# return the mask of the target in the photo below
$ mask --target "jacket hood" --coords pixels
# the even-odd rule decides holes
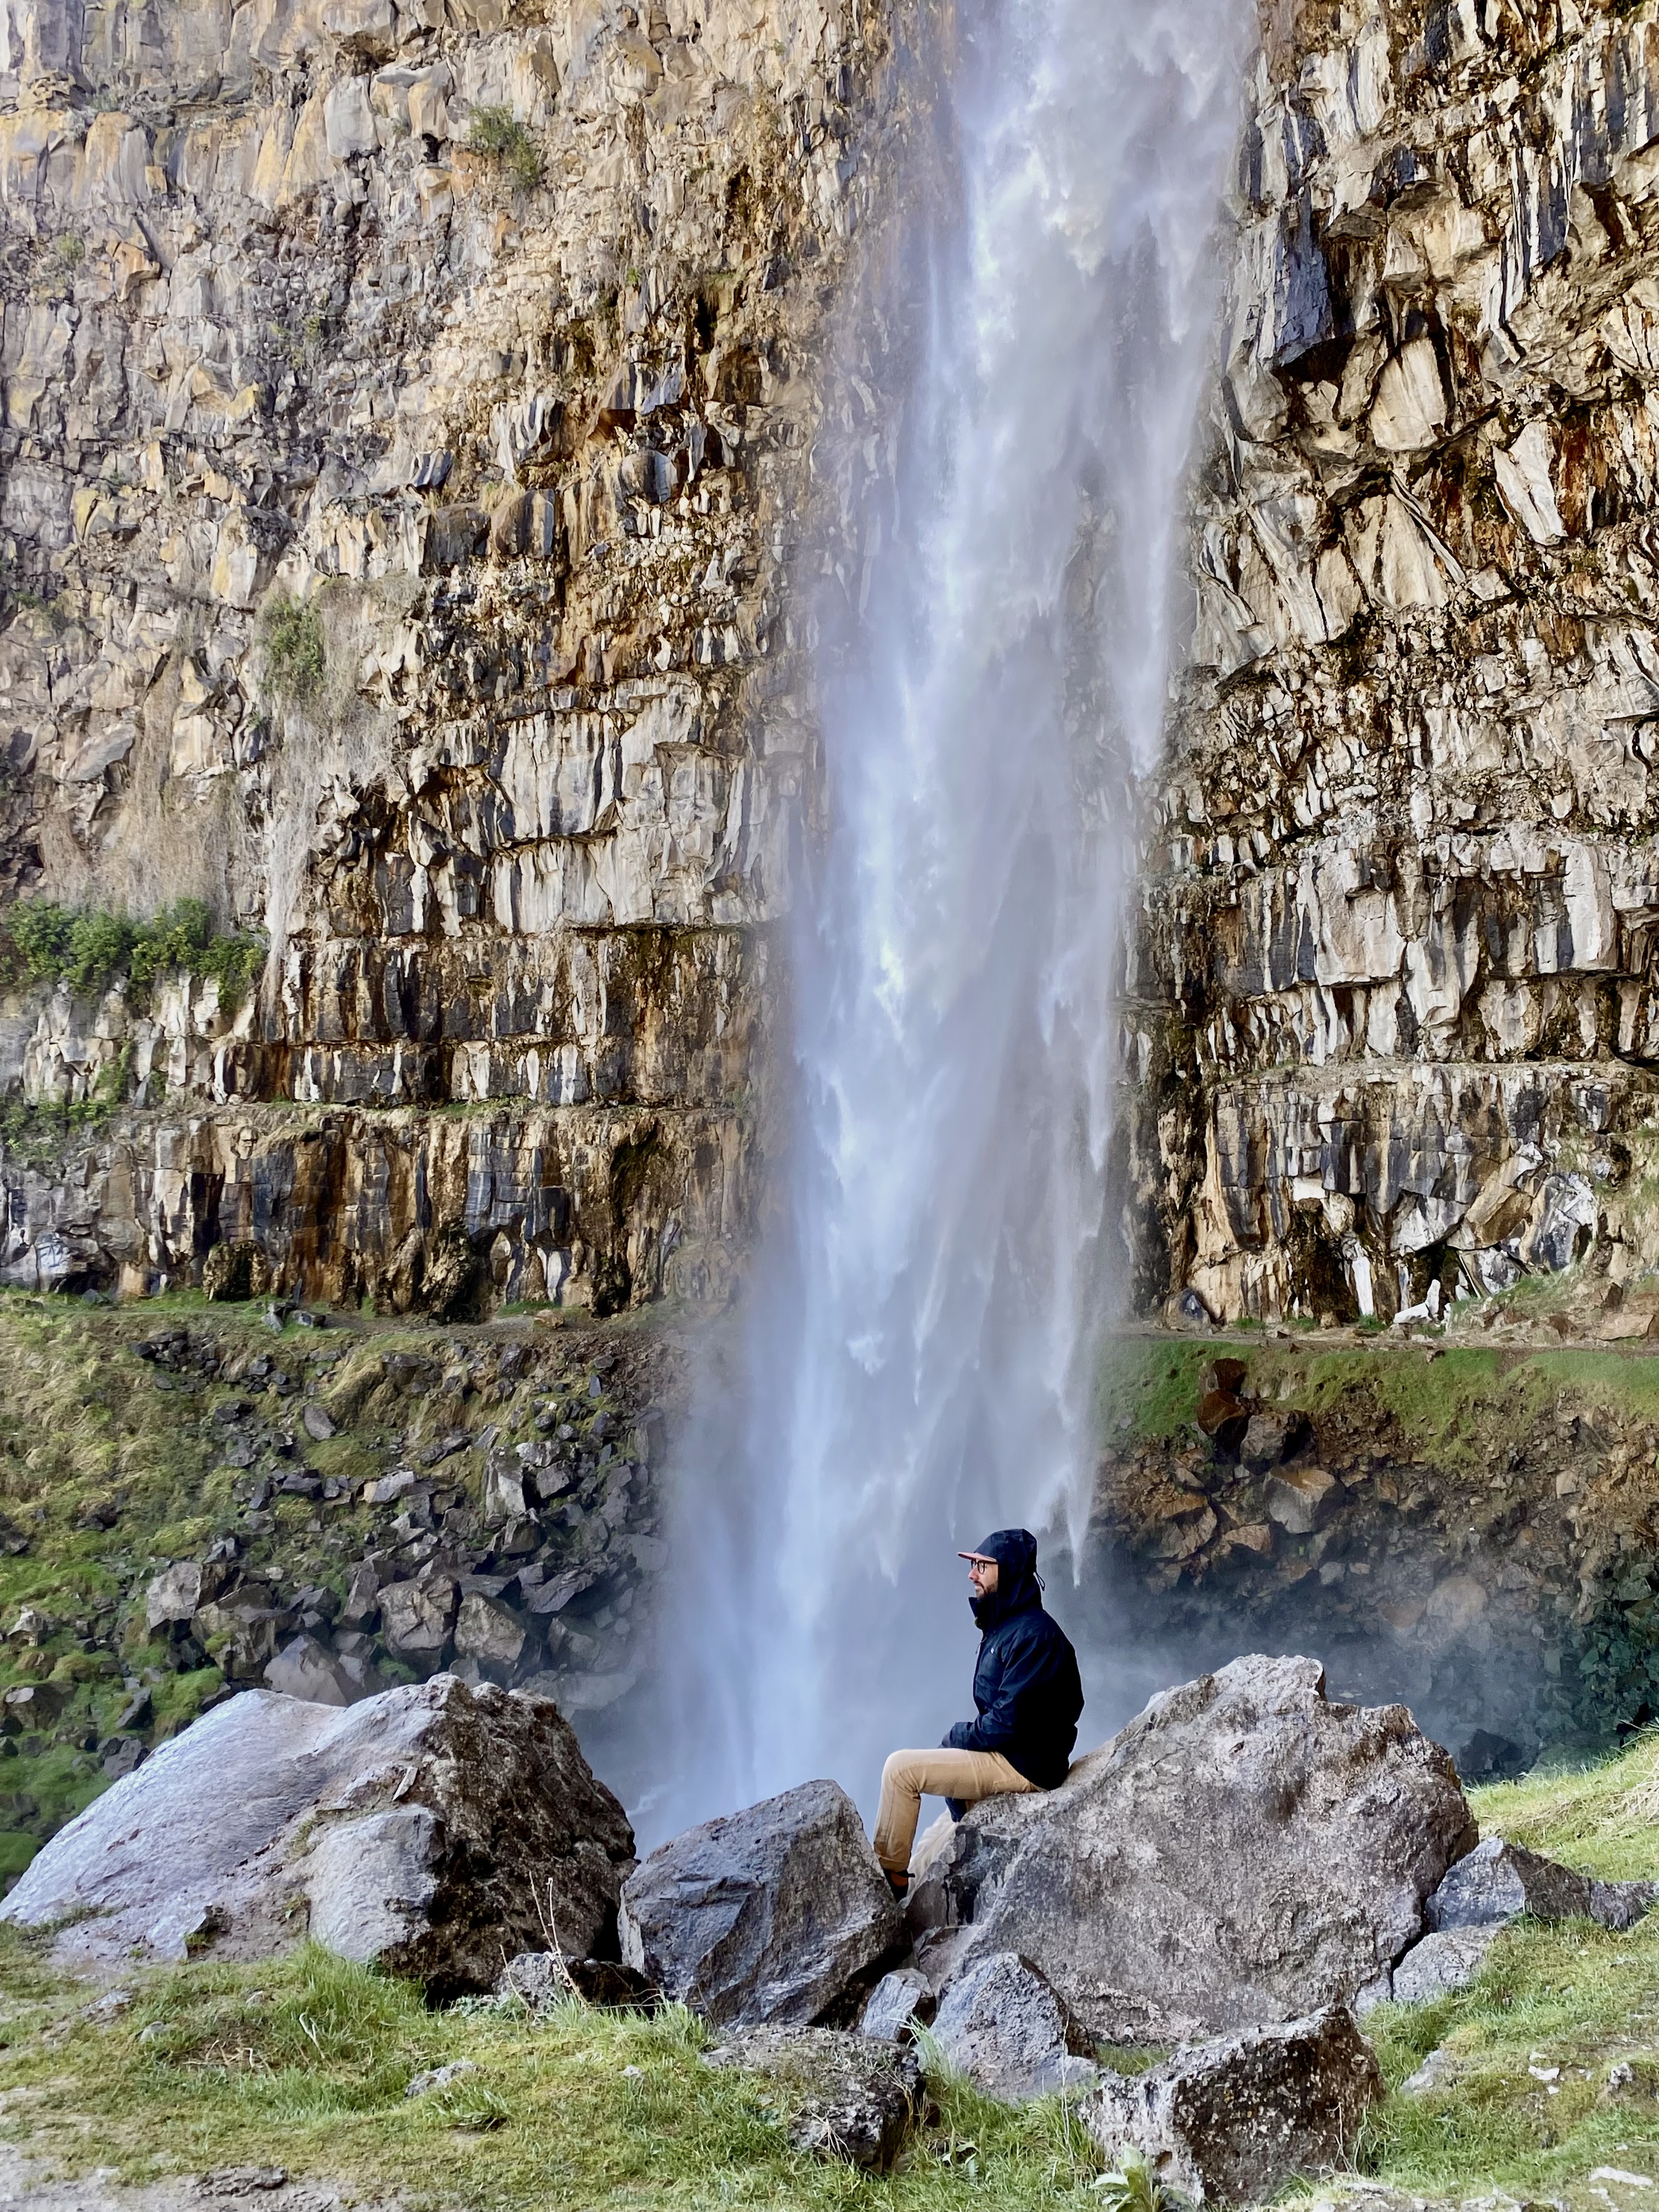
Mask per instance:
[[[969,1600],[976,1626],[987,1633],[1015,1614],[1042,1604],[1042,1584],[1036,1572],[1036,1545],[1033,1534],[1022,1528],[994,1531],[976,1549],[979,1553],[996,1560],[999,1569],[998,1588],[988,1596]]]

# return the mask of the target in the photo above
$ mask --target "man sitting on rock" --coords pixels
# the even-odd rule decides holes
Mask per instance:
[[[995,1794],[1053,1789],[1066,1778],[1084,1700],[1075,1653],[1067,1638],[1042,1606],[1035,1538],[1024,1528],[1000,1530],[988,1536],[979,1551],[957,1555],[969,1562],[972,1609],[982,1638],[972,1688],[978,1717],[953,1725],[939,1750],[898,1750],[885,1761],[873,1847],[896,1897],[904,1897],[922,1794],[943,1796],[957,1820],[969,1804]]]

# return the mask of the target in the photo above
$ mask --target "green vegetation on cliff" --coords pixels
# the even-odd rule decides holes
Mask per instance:
[[[1312,1415],[1364,1405],[1366,1420],[1401,1453],[1432,1460],[1442,1468],[1478,1468],[1568,1393],[1586,1409],[1659,1424],[1659,1358],[1642,1352],[1576,1346],[1554,1349],[1433,1344],[1401,1340],[1330,1346],[1314,1334],[1232,1341],[1147,1336],[1115,1340],[1103,1364],[1098,1395],[1099,1426],[1106,1443],[1169,1440],[1194,1429],[1205,1369],[1220,1354],[1243,1359],[1251,1397],[1294,1405]]]
[[[100,994],[124,976],[136,1002],[144,1003],[156,981],[178,974],[218,981],[222,1005],[233,1010],[245,997],[264,960],[264,941],[248,933],[219,933],[204,902],[185,897],[146,921],[95,909],[68,908],[40,899],[18,902],[3,916],[6,961],[13,982],[65,982],[77,996]]]
[[[326,647],[320,615],[314,603],[299,601],[276,592],[267,600],[259,623],[266,688],[276,699],[303,705],[320,690],[326,669]]]
[[[532,190],[542,179],[542,160],[532,134],[514,117],[510,106],[486,105],[473,109],[466,144],[468,149],[500,164],[521,189]]]

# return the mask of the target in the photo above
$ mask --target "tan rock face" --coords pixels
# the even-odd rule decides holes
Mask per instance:
[[[752,1232],[778,921],[816,771],[801,539],[826,417],[844,415],[848,450],[817,471],[844,504],[889,399],[840,365],[831,325],[902,118],[877,96],[899,0],[863,15],[829,0],[552,0],[511,20],[497,0],[253,0],[150,15],[21,0],[1,51],[0,889],[142,912],[187,892],[270,939],[264,988],[240,1008],[181,978],[143,1005],[33,995],[0,1010],[0,1088],[64,1103],[118,1086],[133,1109],[70,1175],[7,1158],[7,1281],[178,1280],[223,1236],[258,1242],[283,1286],[452,1308],[473,1291],[595,1301],[724,1294]],[[1143,1300],[1194,1287],[1214,1314],[1389,1311],[1593,1250],[1620,1275],[1659,1261],[1646,1133],[1659,1011],[1647,950],[1659,912],[1659,696],[1650,514],[1659,491],[1659,0],[1615,13],[1325,0],[1265,16],[1236,190],[1236,261],[1192,522],[1193,635],[1152,815],[1126,1011],[1130,1050],[1120,1144]]]
[[[1214,413],[1194,514],[1194,635],[1156,813],[1130,986],[1138,1100],[1123,1128],[1126,1172],[1157,1223],[1139,1257],[1143,1296],[1194,1286],[1215,1314],[1391,1310],[1422,1300],[1431,1279],[1489,1288],[1586,1240],[1538,1234],[1541,1215],[1567,1202],[1616,1273],[1659,1257],[1632,1158],[1644,1164],[1656,1030],[1649,946],[1659,913],[1659,657],[1654,647],[1652,514],[1659,484],[1659,13],[1654,9],[1420,9],[1340,0],[1265,15],[1237,191],[1238,246]]]
[[[805,508],[827,301],[872,192],[854,125],[876,57],[842,0],[600,0],[507,10],[495,0],[253,0],[151,13],[22,0],[1,33],[0,890],[143,914],[187,893],[270,939],[264,990],[233,1016],[210,986],[170,985],[145,1009],[14,1000],[0,1026],[0,1083],[29,1098],[74,1102],[118,1078],[135,1106],[173,1112],[106,1145],[88,1169],[104,1259],[173,1277],[216,1234],[196,1196],[163,1196],[185,1153],[284,1160],[295,1199],[246,1225],[313,1292],[352,1286],[315,1242],[337,1236],[344,1187],[300,1199],[315,1151],[294,1130],[199,1116],[228,1102],[407,1110],[394,1136],[351,1114],[331,1122],[324,1148],[393,1249],[457,1223],[477,1242],[499,1200],[471,1186],[375,1212],[392,1153],[473,1142],[422,1112],[454,1103],[507,1115],[532,1212],[583,1211],[572,1174],[605,1191],[592,1224],[555,1231],[568,1295],[591,1297],[599,1261],[655,1283],[663,1255],[711,1233],[722,1257],[686,1279],[723,1282],[748,1226],[740,1164],[754,1137],[769,929],[789,895],[788,825],[811,744],[800,624],[781,587]],[[0,1273],[40,1274],[34,1231],[14,1232]],[[15,1215],[64,1217],[10,1164]],[[544,1247],[507,1225],[514,1280]]]

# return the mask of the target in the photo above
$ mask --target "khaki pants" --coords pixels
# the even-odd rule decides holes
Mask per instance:
[[[896,1751],[885,1762],[873,1843],[876,1856],[884,1869],[897,1875],[908,1872],[918,1822],[921,1796],[924,1794],[953,1798],[970,1803],[996,1794],[1030,1792],[1036,1787],[1000,1754],[947,1748]]]

